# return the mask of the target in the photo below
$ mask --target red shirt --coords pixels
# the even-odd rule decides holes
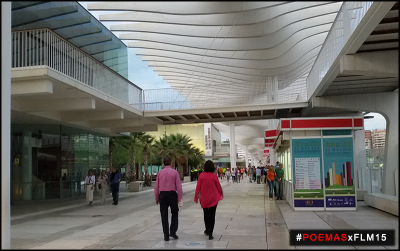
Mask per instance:
[[[213,173],[209,172],[204,172],[200,174],[197,184],[196,188],[194,201],[197,202],[198,200],[198,195],[200,191],[200,203],[202,208],[208,208],[217,205],[219,200],[222,200],[221,195],[222,195],[222,191],[220,183],[217,176]]]
[[[183,190],[182,192],[182,187],[178,171],[175,170],[170,167],[172,166],[167,166],[158,172],[155,186],[154,187],[154,194],[156,198],[157,202],[159,198],[159,192],[162,191],[176,191],[178,195],[178,202],[180,202],[182,198]]]

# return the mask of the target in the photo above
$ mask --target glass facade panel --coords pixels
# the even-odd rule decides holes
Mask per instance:
[[[58,125],[30,125],[12,124],[12,160],[11,164],[12,184],[12,201],[19,200],[54,199],[79,196],[84,193],[83,186],[84,180],[90,168],[94,169],[94,173],[97,177],[103,168],[108,172],[108,164],[109,158],[108,153],[109,139],[107,136],[76,128]]]

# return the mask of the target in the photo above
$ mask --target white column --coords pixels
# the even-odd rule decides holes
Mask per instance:
[[[247,168],[249,163],[248,160],[248,146],[246,146],[245,149],[245,164]]]
[[[234,122],[230,122],[229,124],[230,128],[230,153],[231,171],[234,167],[236,170],[236,152],[235,135],[235,127]]]
[[[398,132],[399,128],[398,124],[399,120],[398,113],[399,109],[398,92],[397,90],[391,97],[386,100],[386,102],[382,101],[382,108],[387,124],[386,128],[385,149],[384,159],[383,176],[383,180],[382,193],[395,196],[396,195],[395,188],[396,190],[395,179],[395,171],[398,170],[399,165],[398,158]]]
[[[276,161],[276,156],[275,149],[274,148],[270,148],[270,163],[271,165],[275,165],[275,164],[277,160]]]
[[[11,125],[11,109],[10,111],[11,103],[11,2],[2,2],[1,7],[2,41],[1,45],[2,51],[1,85],[2,109],[1,115],[2,119],[1,128],[1,134],[2,138],[1,143],[2,147],[1,174],[2,185],[1,186],[2,201],[1,224],[1,245],[2,249],[11,249],[10,234],[10,205],[11,201],[10,186],[11,177],[10,173],[11,169],[10,165],[11,131],[10,129]]]
[[[354,164],[354,176],[356,180],[357,178],[357,186],[362,190],[367,190],[369,193],[372,189],[367,187],[371,186],[370,182],[366,182],[369,180],[367,176],[367,173],[369,177],[369,173],[367,170],[367,163],[365,145],[365,131],[364,129],[362,130],[356,130],[354,133],[354,157],[355,155]]]

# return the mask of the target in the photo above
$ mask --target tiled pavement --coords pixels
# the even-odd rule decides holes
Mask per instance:
[[[221,182],[225,197],[217,206],[214,240],[210,241],[203,233],[204,229],[203,213],[200,205],[193,202],[196,183],[187,183],[183,185],[184,194],[183,199],[183,205],[179,213],[179,228],[177,234],[180,239],[164,242],[163,237],[159,207],[155,204],[152,190],[144,191],[137,193],[122,192],[120,202],[118,206],[111,205],[111,197],[106,205],[100,205],[97,200],[91,207],[87,206],[84,200],[60,203],[48,203],[44,205],[50,210],[39,212],[37,208],[30,211],[36,205],[25,206],[23,210],[19,207],[12,207],[11,236],[11,248],[16,249],[168,249],[184,248],[205,249],[209,248],[224,249],[331,249],[398,249],[398,237],[396,241],[396,246],[379,246],[369,247],[353,246],[305,247],[289,245],[289,229],[395,229],[398,236],[398,217],[386,213],[367,206],[363,202],[359,202],[357,211],[323,212],[294,212],[286,201],[269,201],[266,186],[261,184],[249,183],[246,178],[241,183]]]

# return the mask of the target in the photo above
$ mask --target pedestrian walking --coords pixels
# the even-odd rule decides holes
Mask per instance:
[[[279,167],[280,162],[278,161],[277,160],[275,167],[274,165],[275,173],[276,171]],[[274,187],[274,194],[276,198],[277,196],[277,191],[275,185]],[[275,179],[275,184],[277,181],[275,177]]]
[[[240,176],[241,178],[240,168],[236,168],[235,172],[236,176],[236,182],[239,183],[240,183]]]
[[[90,203],[89,204],[89,206],[91,206],[94,198],[93,197],[94,187],[96,183],[95,178],[95,177],[93,174],[93,173],[92,169],[89,169],[88,174],[88,176],[86,176],[84,186],[84,190],[86,190],[86,202]]]
[[[180,177],[178,171],[171,168],[171,158],[167,157],[164,160],[165,168],[160,171],[157,176],[156,183],[154,187],[154,192],[156,204],[160,204],[160,211],[162,223],[164,237],[164,241],[169,241],[170,236],[175,239],[179,239],[176,234],[178,227],[178,212],[179,210],[178,203],[181,203],[183,193],[182,188]],[[171,219],[171,224],[169,228],[168,215],[168,207],[170,207],[172,216]],[[218,179],[214,173],[210,173],[214,178]]]
[[[214,165],[211,160],[207,160],[204,165],[204,171],[199,177],[196,188],[194,201],[198,204],[198,197],[200,192],[200,203],[203,210],[204,216],[205,229],[204,233],[209,236],[209,240],[213,240],[213,233],[215,222],[215,218],[216,210],[218,203],[223,197],[223,192],[219,180],[212,174],[214,171]]]
[[[283,164],[281,163],[279,163],[279,168],[275,170],[276,176],[275,186],[276,188],[276,194],[277,192],[276,199],[279,200],[283,200],[283,185],[284,173]]]
[[[240,169],[241,175],[242,180],[243,178],[244,173],[244,169],[242,166]]]
[[[255,166],[252,167],[253,171],[253,181],[256,182],[256,170]]]
[[[113,201],[112,205],[118,205],[119,193],[119,187],[121,179],[121,174],[118,172],[116,170],[113,166],[111,169],[110,179],[109,177],[110,184],[110,188],[112,193]]]
[[[260,167],[257,167],[256,172],[256,173],[257,184],[261,184],[260,183],[261,170]]]
[[[272,165],[267,173],[267,177],[269,189],[269,196],[270,200],[273,200],[273,191],[274,185],[276,174],[273,166]]]
[[[229,182],[230,176],[230,172],[229,168],[227,168],[225,173],[227,180],[227,182]]]
[[[222,181],[223,176],[222,178],[223,168],[221,167],[219,167],[219,176]]]
[[[232,175],[232,183],[236,182],[236,175],[235,168],[232,168],[231,177]]]
[[[261,178],[261,183],[264,183],[265,171],[264,167],[259,168],[261,169],[261,173],[260,180]]]
[[[225,178],[226,172],[226,168],[224,167],[223,166],[222,173],[223,178]]]
[[[249,182],[252,183],[253,175],[253,169],[250,167],[248,171]]]
[[[98,178],[100,194],[101,194],[101,205],[103,205],[105,203],[106,199],[106,191],[108,186],[108,182],[109,180],[105,170],[102,170],[101,174]]]

